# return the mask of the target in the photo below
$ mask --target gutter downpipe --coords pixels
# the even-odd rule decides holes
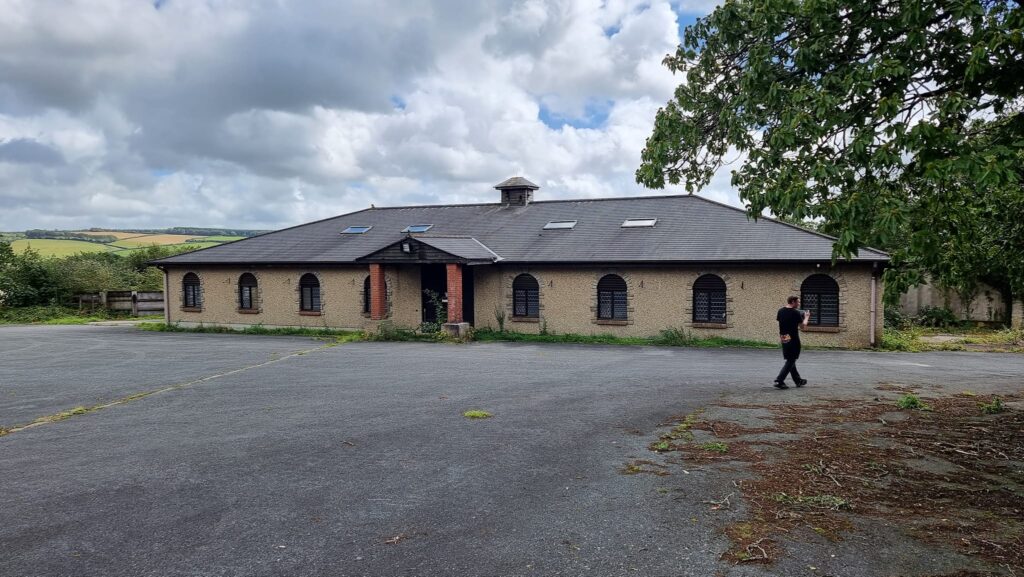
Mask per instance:
[[[871,280],[871,299],[870,310],[869,335],[870,347],[877,347],[876,338],[876,321],[877,309],[876,305],[877,285],[877,262],[875,262],[872,267]]]

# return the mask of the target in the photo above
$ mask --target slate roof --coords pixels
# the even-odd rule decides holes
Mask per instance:
[[[481,260],[494,261],[501,260],[501,257],[479,241],[471,237],[436,236],[427,234],[413,235],[419,241],[449,254],[471,260]]]
[[[410,224],[434,224],[426,235],[413,235],[447,252],[464,251],[480,254],[477,244],[500,256],[503,263],[626,263],[828,262],[831,258],[833,238],[771,219],[749,220],[743,210],[692,195],[541,201],[522,206],[494,204],[451,205],[372,208],[155,261],[159,264],[312,264],[349,263],[407,237],[401,231]],[[879,251],[864,248],[850,260],[862,262],[886,262],[889,256]],[[621,228],[623,220],[633,218],[658,218],[655,227]],[[577,220],[572,230],[542,230],[547,221]],[[340,234],[347,226],[373,226],[364,234]]]

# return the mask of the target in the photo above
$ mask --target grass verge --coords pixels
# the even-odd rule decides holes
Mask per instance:
[[[83,311],[74,308],[59,306],[37,306],[33,307],[0,308],[0,325],[9,324],[37,324],[66,325],[85,324],[90,322],[108,320],[120,320],[132,318],[129,315],[104,311],[95,311],[91,312]]]
[[[656,337],[622,337],[608,334],[598,335],[584,335],[571,333],[563,334],[530,334],[506,331],[496,331],[489,329],[479,329],[474,332],[474,340],[481,342],[523,342],[577,344],[596,344],[638,346],[675,346],[709,348],[734,347],[763,348],[776,348],[777,345],[758,341],[726,338],[722,337],[700,338],[685,330],[675,329],[666,330]]]
[[[175,324],[157,323],[144,323],[137,326],[140,330],[156,332],[177,332],[200,333],[262,335],[275,336],[305,336],[317,338],[330,338],[342,342],[349,342],[366,340],[365,332],[360,331],[350,331],[322,328],[291,327],[271,328],[255,325],[237,329],[218,325],[191,327],[182,327]]]

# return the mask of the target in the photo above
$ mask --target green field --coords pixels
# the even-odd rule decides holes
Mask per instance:
[[[204,241],[219,243],[224,243],[239,240],[246,238],[241,236],[223,236],[215,235],[213,236],[199,237]],[[194,244],[193,242],[188,244]]]
[[[178,248],[187,248],[195,250],[216,246],[223,244],[218,242],[192,242],[186,243],[161,245],[159,246]],[[118,248],[114,250],[114,254],[125,256],[133,252],[146,248],[151,245],[146,245],[130,248]]]
[[[85,252],[93,253],[100,252],[109,252],[121,256],[126,256],[138,250],[154,245],[195,250],[217,246],[224,243],[242,239],[247,237],[222,235],[201,236],[170,234],[133,233],[109,231],[85,231],[78,234],[86,234],[119,237],[115,242],[103,243],[66,239],[30,239],[18,238],[14,235],[21,236],[25,233],[0,233],[4,236],[0,240],[11,241],[12,247],[16,252],[23,252],[29,245],[43,257],[63,257]]]
[[[23,252],[30,247],[44,256],[64,257],[84,252],[108,252],[115,250],[108,245],[83,241],[47,239],[21,239],[11,243],[13,250],[18,253]]]

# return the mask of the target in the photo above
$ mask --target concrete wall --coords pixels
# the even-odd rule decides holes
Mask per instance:
[[[1000,291],[984,283],[979,283],[977,296],[970,302],[966,303],[952,290],[926,283],[910,289],[900,297],[900,309],[903,314],[915,316],[925,307],[938,307],[950,309],[958,318],[971,321],[1001,323],[1006,322],[1006,304]]]
[[[507,330],[536,333],[544,329],[552,333],[607,334],[622,336],[653,336],[668,328],[685,329],[701,336],[716,336],[774,342],[777,338],[776,312],[789,295],[797,295],[804,278],[819,271],[833,275],[840,287],[840,327],[805,333],[804,342],[817,345],[868,346],[871,274],[869,267],[845,265],[830,271],[809,266],[761,267],[523,267],[491,265],[473,267],[475,290],[475,327],[497,328],[495,308],[505,311]],[[168,275],[168,311],[170,323],[233,325],[296,326],[364,329],[378,326],[362,312],[363,282],[369,272],[366,266],[296,268],[268,267],[220,267],[172,268]],[[388,320],[398,327],[417,328],[421,320],[420,270],[418,266],[386,266],[385,275],[388,287]],[[704,273],[718,274],[727,284],[727,324],[723,327],[692,324],[692,283]],[[596,286],[599,279],[609,273],[619,274],[627,283],[629,313],[626,321],[603,321],[596,319]],[[534,275],[540,286],[540,317],[537,322],[524,322],[511,319],[511,288],[514,277],[523,272]],[[306,271],[319,275],[323,305],[320,316],[300,315],[298,281]],[[259,280],[259,314],[247,314],[238,311],[237,281],[242,272],[252,272]],[[190,271],[201,276],[203,308],[195,313],[183,310],[182,276]],[[882,338],[881,284],[879,280],[876,295],[876,339]]]
[[[536,334],[543,328],[553,333],[606,334],[621,336],[651,336],[671,328],[685,329],[703,337],[717,336],[773,342],[777,340],[776,313],[790,295],[799,295],[801,282],[809,275],[824,271],[836,279],[840,289],[840,326],[808,330],[803,339],[807,344],[845,346],[868,346],[871,303],[870,268],[859,266],[840,266],[830,272],[813,266],[672,268],[636,267],[478,267],[476,275],[476,327],[498,328],[495,307],[505,311],[505,330]],[[724,328],[692,323],[692,284],[704,273],[716,274],[725,280],[727,287],[727,321]],[[628,284],[628,321],[601,321],[596,318],[596,286],[599,279],[609,273],[619,274]],[[537,323],[511,319],[512,281],[520,273],[533,274],[540,286],[540,317]],[[876,341],[882,337],[882,282],[878,280],[875,297]]]

